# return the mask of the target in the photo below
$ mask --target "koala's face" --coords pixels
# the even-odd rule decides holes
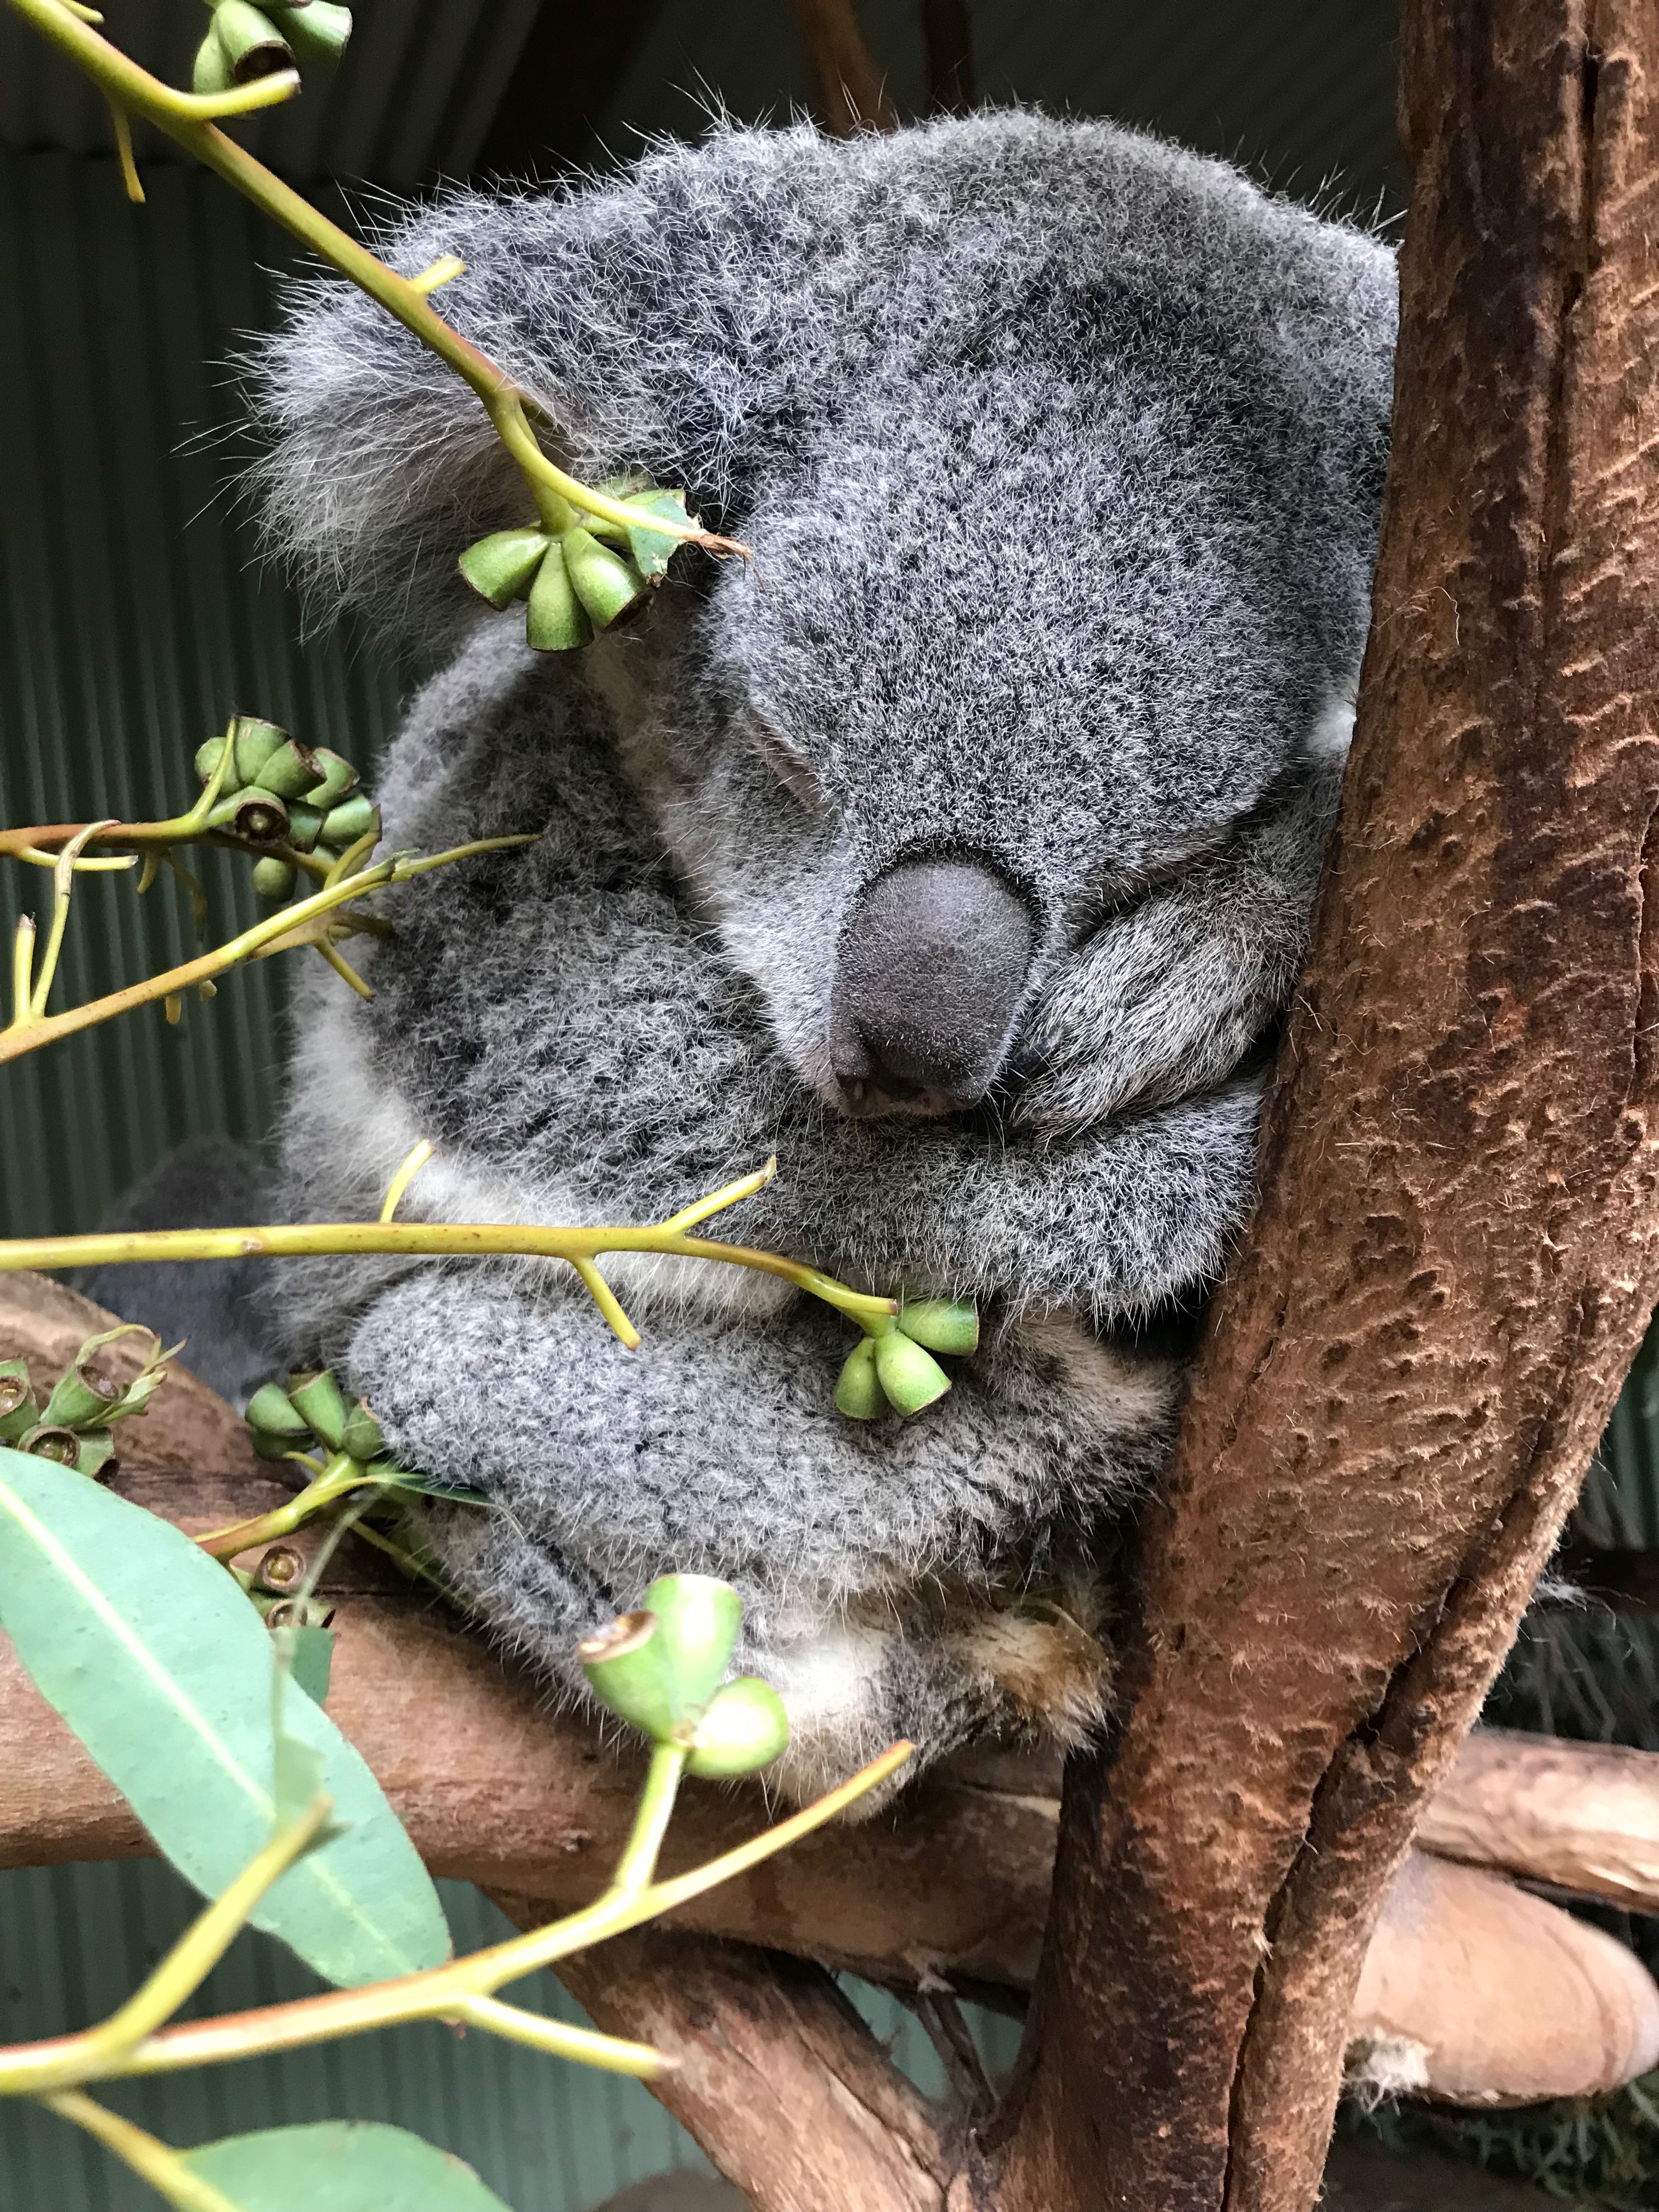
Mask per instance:
[[[1287,398],[1219,360],[1203,375],[1155,357],[1104,366],[1096,383],[1044,365],[872,402],[864,423],[842,424],[792,483],[771,486],[747,524],[757,568],[721,575],[681,677],[665,833],[738,963],[763,990],[778,1038],[804,1079],[842,1113],[938,1112],[972,1104],[998,1080],[1058,963],[1088,936],[1127,925],[1139,901],[1219,842],[1303,756],[1322,714],[1357,661],[1364,581],[1328,525],[1319,456]]]

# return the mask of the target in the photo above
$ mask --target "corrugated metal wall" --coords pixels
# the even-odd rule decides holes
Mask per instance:
[[[229,513],[218,442],[233,412],[221,364],[236,332],[266,319],[269,289],[259,270],[281,255],[280,236],[213,178],[177,167],[149,167],[148,206],[128,205],[112,162],[51,155],[0,155],[0,819],[9,824],[96,817],[154,818],[190,803],[194,748],[237,707],[257,710],[360,761],[374,753],[395,713],[396,682],[346,630],[299,647],[300,611],[277,578],[255,566],[251,542]],[[191,1001],[177,1031],[146,1008],[0,1073],[0,1222],[9,1235],[89,1228],[109,1200],[182,1133],[216,1128],[255,1136],[270,1124],[277,1058],[282,961],[273,959],[226,977],[214,1002]],[[188,905],[165,873],[140,903],[126,876],[80,878],[56,1008],[191,957]],[[225,854],[198,855],[218,932],[254,918],[246,863]],[[9,945],[20,895],[48,911],[48,875],[9,866],[0,872],[0,927]]]

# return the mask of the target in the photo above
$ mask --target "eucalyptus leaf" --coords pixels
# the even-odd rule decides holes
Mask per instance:
[[[489,1505],[491,1502],[489,1493],[474,1486],[445,1480],[412,1470],[406,1470],[388,1461],[375,1462],[368,1470],[379,1487],[390,1491],[420,1495],[452,1502]]]
[[[319,1706],[326,1703],[337,1632],[317,1626],[302,1626],[283,1632],[295,1639],[289,1673],[295,1686]]]
[[[269,1840],[277,1820],[271,1639],[233,1577],[172,1525],[52,1462],[0,1449],[0,1621],[31,1678],[134,1808],[163,1855],[205,1895],[216,1896]],[[253,1911],[253,1923],[286,1941],[319,1975],[346,1986],[394,1977],[443,1962],[451,1946],[434,1887],[362,1758],[309,1698],[284,1697],[282,1730],[318,1760],[342,1834],[291,1869]]]
[[[508,2212],[508,2209],[465,2163],[405,2130],[381,2123],[324,2122],[271,2129],[222,2140],[183,2154],[183,2162],[191,2172],[221,2191],[241,2212]]]
[[[677,537],[653,532],[647,526],[630,527],[627,533],[631,556],[646,580],[653,582],[665,574],[669,562],[684,541]],[[647,517],[655,515],[684,525],[688,520],[684,491],[653,489],[629,496],[625,503]]]

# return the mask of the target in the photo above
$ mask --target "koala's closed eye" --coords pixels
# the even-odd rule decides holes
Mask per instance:
[[[828,803],[820,783],[803,753],[767,723],[751,713],[744,717],[746,732],[750,744],[779,781],[801,803],[821,811]]]

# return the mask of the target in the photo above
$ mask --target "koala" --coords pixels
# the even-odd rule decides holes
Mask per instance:
[[[395,1167],[423,1136],[437,1147],[401,1210],[433,1221],[649,1224],[776,1156],[776,1179],[710,1231],[806,1261],[865,1289],[973,1298],[983,1331],[948,1395],[910,1420],[849,1421],[831,1403],[850,1324],[787,1282],[735,1267],[618,1255],[606,1272],[645,1336],[627,1352],[558,1262],[315,1260],[285,1264],[276,1292],[285,1352],[328,1361],[371,1402],[399,1457],[492,1501],[432,1507],[429,1539],[477,1614],[577,1698],[574,1645],[668,1568],[724,1576],[746,1600],[744,1663],[778,1687],[793,1724],[781,1785],[805,1796],[903,1735],[926,1763],[981,1735],[1079,1741],[1109,1708],[1123,1528],[1169,1451],[1192,1328],[1249,1206],[1261,1076],[1298,967],[1351,726],[1386,459],[1396,289],[1391,254],[1370,237],[1262,194],[1232,168],[1115,127],[1014,111],[832,143],[805,125],[658,147],[619,178],[546,194],[451,191],[395,222],[380,249],[405,272],[458,255],[443,312],[535,399],[550,453],[586,482],[639,466],[753,552],[752,562],[682,553],[642,617],[574,654],[532,653],[519,611],[484,612],[455,574],[461,546],[531,516],[526,489],[470,392],[374,303],[331,279],[304,281],[252,369],[270,441],[258,477],[268,537],[313,589],[405,638],[435,666],[386,755],[379,790],[390,846],[427,848],[534,830],[538,842],[422,877],[385,898],[394,934],[367,940],[368,1004],[320,972],[298,991],[283,1139],[286,1192],[302,1218],[372,1218]]]

